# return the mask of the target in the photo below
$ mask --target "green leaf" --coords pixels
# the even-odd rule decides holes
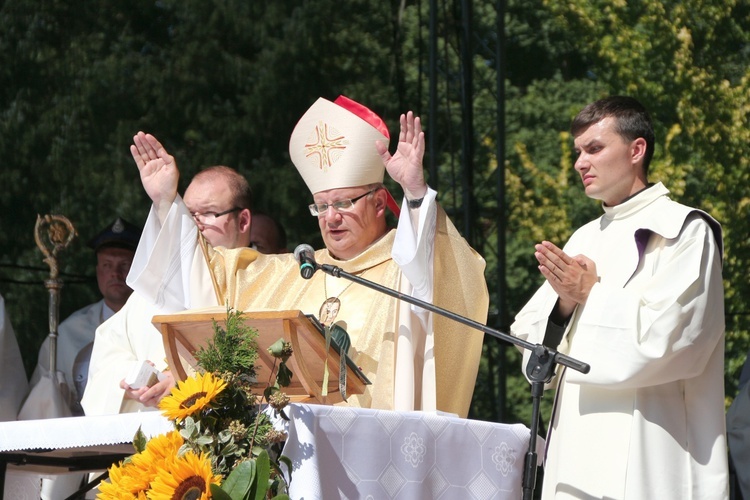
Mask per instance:
[[[247,325],[243,317],[243,312],[227,307],[227,314],[224,329],[219,322],[213,319],[214,336],[207,344],[196,351],[195,356],[200,366],[208,372],[218,373],[231,372],[229,373],[248,372],[254,375],[254,365],[257,359],[257,330]]]
[[[133,439],[133,445],[137,452],[139,453],[144,451],[146,447],[147,439],[145,435],[142,430],[140,425]]]
[[[279,388],[274,386],[269,386],[264,389],[264,397],[267,402],[273,394],[277,392],[279,392]]]
[[[285,387],[290,385],[293,374],[291,370],[287,366],[283,361],[279,366],[277,373],[277,382],[279,386]]]
[[[284,338],[279,338],[275,343],[268,347],[268,351],[275,357],[281,357],[283,353],[284,347]]]
[[[212,483],[210,487],[211,498],[215,500],[235,500],[219,486]]]
[[[290,458],[284,455],[282,455],[278,457],[278,462],[281,462],[285,464],[287,468],[287,474],[289,479],[289,483],[291,483],[292,477],[293,466],[292,462]],[[276,468],[281,472],[280,466]]]
[[[247,460],[238,464],[235,468],[229,475],[220,488],[229,495],[232,500],[241,500],[248,498],[248,494],[251,490],[252,486],[256,479],[256,460]]]
[[[199,445],[206,446],[212,444],[214,440],[211,436],[199,436],[195,441],[195,443]]]
[[[267,451],[263,450],[258,456],[256,460],[257,473],[256,478],[252,487],[250,498],[254,498],[256,500],[265,500],[268,489],[270,474],[270,459]]]

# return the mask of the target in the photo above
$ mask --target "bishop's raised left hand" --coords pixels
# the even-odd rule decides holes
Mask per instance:
[[[401,185],[405,196],[410,200],[423,198],[427,191],[427,186],[424,179],[423,164],[422,165],[425,149],[425,140],[420,118],[416,116],[410,111],[400,116],[400,127],[399,140],[395,154],[391,156],[385,144],[379,141],[376,142],[376,147],[390,176]]]

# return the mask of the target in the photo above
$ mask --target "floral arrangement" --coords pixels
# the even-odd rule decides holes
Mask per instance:
[[[195,375],[179,383],[158,405],[164,415],[175,423],[175,430],[147,441],[140,428],[134,439],[135,454],[109,469],[109,480],[100,484],[97,499],[204,500],[288,499],[286,483],[279,467],[283,461],[291,472],[291,464],[279,453],[286,434],[274,429],[268,412],[261,411],[261,403],[266,402],[273,411],[285,418],[283,410],[290,400],[280,388],[289,385],[292,374],[285,364],[291,353],[291,346],[281,339],[267,349],[278,363],[276,380],[266,388],[262,397],[254,393],[255,377],[254,365],[257,360],[257,331],[244,324],[241,312],[228,309],[225,329],[213,321],[214,335],[209,344],[194,354],[199,364]]]

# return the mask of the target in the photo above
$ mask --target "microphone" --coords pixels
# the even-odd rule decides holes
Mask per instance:
[[[299,244],[294,251],[294,255],[300,266],[300,274],[305,279],[310,279],[318,267],[314,257],[314,250],[309,244]]]

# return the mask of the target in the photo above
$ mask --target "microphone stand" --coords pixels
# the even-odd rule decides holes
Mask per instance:
[[[339,267],[328,264],[319,264],[315,262],[308,264],[332,276],[349,280],[403,301],[448,318],[529,351],[530,357],[526,369],[526,374],[531,383],[532,412],[528,450],[525,457],[525,463],[523,475],[523,500],[532,500],[536,481],[537,456],[536,449],[537,438],[539,423],[540,405],[545,383],[549,382],[553,377],[556,364],[560,364],[585,374],[589,372],[590,368],[588,364],[567,356],[541,344],[534,344],[497,330],[460,315],[371,281],[344,271]]]

